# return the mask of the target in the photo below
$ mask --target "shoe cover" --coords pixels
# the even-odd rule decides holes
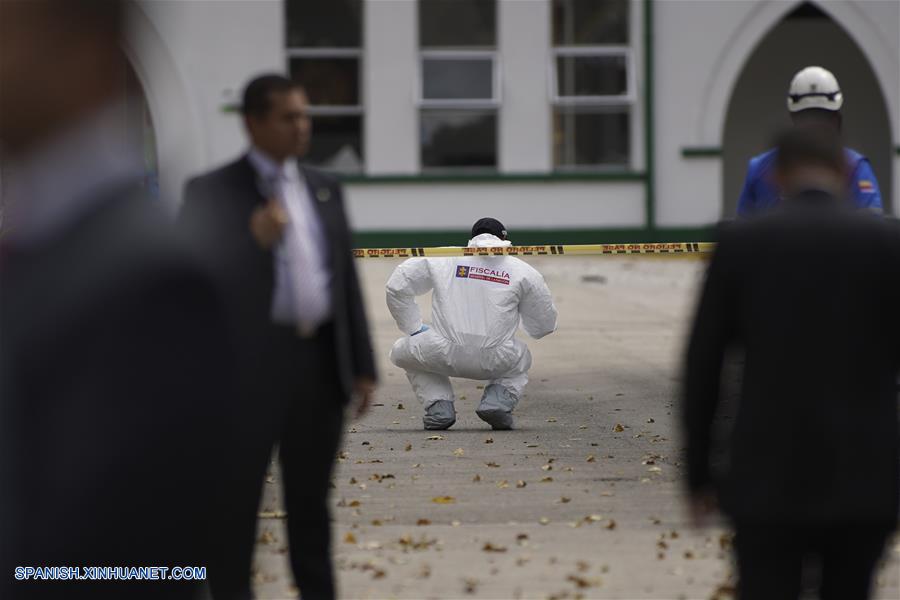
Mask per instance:
[[[487,385],[476,413],[482,420],[491,425],[493,430],[507,430],[512,429],[513,425],[512,411],[517,404],[518,400],[509,390],[498,384]]]
[[[453,402],[445,400],[439,400],[434,402],[425,409],[425,414],[423,417],[424,428],[428,430],[442,430],[447,429],[455,423],[456,419],[455,407]]]

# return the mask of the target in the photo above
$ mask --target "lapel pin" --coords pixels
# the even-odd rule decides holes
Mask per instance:
[[[319,188],[316,192],[316,197],[319,202],[327,202],[330,198],[330,190],[327,188]]]

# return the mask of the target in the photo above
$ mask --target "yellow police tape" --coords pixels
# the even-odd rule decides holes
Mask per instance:
[[[715,244],[710,242],[687,242],[685,243],[635,243],[613,244],[556,245],[516,246],[483,248],[463,247],[396,248],[362,248],[354,249],[354,257],[359,258],[392,258],[437,257],[504,256],[577,256],[600,255],[690,255],[697,256],[708,255],[713,251]]]

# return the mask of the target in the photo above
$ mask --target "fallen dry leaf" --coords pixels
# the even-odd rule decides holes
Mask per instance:
[[[732,583],[721,583],[714,591],[709,600],[731,600],[735,598],[737,594],[737,589]]]
[[[421,518],[417,520],[416,525],[419,526],[426,526],[431,524],[430,520],[426,518]]]
[[[518,480],[516,484],[517,489],[518,488],[523,488],[527,486],[526,482],[522,480]]]
[[[455,498],[451,496],[440,496],[432,498],[432,502],[438,504],[451,504],[456,502]]]
[[[586,578],[582,577],[578,575],[571,574],[566,577],[567,581],[572,582],[577,588],[582,589],[593,587],[598,587],[601,585],[601,581],[598,579],[594,579],[590,580]]]
[[[444,440],[444,437],[440,435],[434,435],[427,437],[426,440],[431,441],[437,441]]]
[[[498,468],[501,466],[497,463],[493,461],[491,461],[486,463],[485,463],[487,467]]]
[[[489,438],[486,438],[484,442],[486,444],[493,444],[494,442],[493,438]]]
[[[464,456],[465,452],[463,448],[460,447],[453,451],[453,455],[459,457]]]
[[[616,424],[613,428],[613,431],[616,432],[622,432],[624,431],[624,427],[620,424]]]
[[[258,542],[261,544],[268,545],[274,543],[276,540],[275,536],[269,531],[265,531],[258,537]]]
[[[405,451],[411,451],[413,447],[411,443],[407,443],[405,447]]]
[[[344,537],[344,543],[351,544],[355,544],[357,543],[357,539],[353,533],[348,531]]]
[[[490,542],[486,542],[482,547],[482,551],[487,552],[502,553],[507,551],[507,548],[503,546],[495,545]]]
[[[589,455],[585,461],[591,463],[596,462],[596,457],[593,455]]]

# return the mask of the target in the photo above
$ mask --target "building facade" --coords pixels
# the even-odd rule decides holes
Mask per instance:
[[[309,161],[338,172],[345,182],[349,212],[361,245],[463,244],[467,227],[481,215],[500,217],[520,244],[671,240],[705,236],[709,225],[733,213],[747,160],[764,149],[774,130],[789,123],[784,99],[791,75],[805,65],[818,64],[834,71],[844,88],[846,140],[872,160],[887,205],[900,194],[900,0],[836,0],[816,2],[765,0],[188,0],[175,2],[141,0],[126,48],[144,92],[152,123],[161,197],[176,208],[185,178],[238,156],[245,146],[241,122],[233,108],[248,77],[264,71],[286,71],[306,85],[312,104],[315,143]]]

